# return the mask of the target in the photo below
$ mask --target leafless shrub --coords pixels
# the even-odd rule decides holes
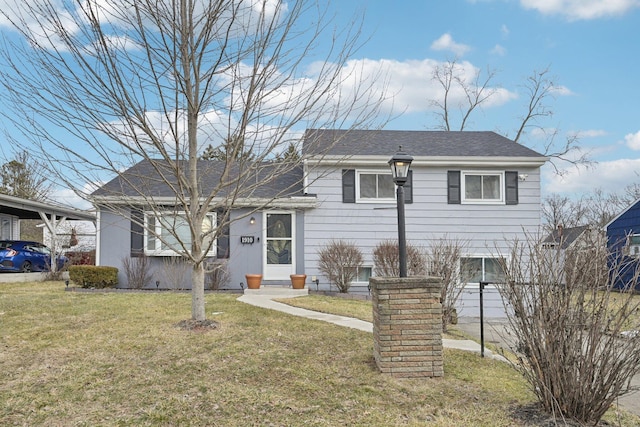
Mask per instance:
[[[354,243],[338,240],[334,240],[319,250],[319,270],[328,278],[330,282],[335,284],[340,292],[347,293],[351,284],[357,277],[358,269],[362,267],[363,261],[363,256],[361,252]]]
[[[150,272],[150,263],[148,257],[144,256],[138,257],[124,257],[122,261],[129,288],[140,289],[144,288],[147,283],[152,280],[152,275]]]
[[[511,245],[510,256],[502,258],[507,282],[500,290],[513,312],[509,319],[512,330],[519,343],[512,349],[520,355],[516,366],[528,381],[543,406],[549,413],[576,420],[586,425],[595,425],[616,399],[632,390],[630,383],[631,378],[640,372],[640,336],[632,334],[623,339],[625,329],[640,329],[638,318],[634,316],[640,306],[640,298],[633,293],[633,286],[638,280],[637,272],[630,280],[620,273],[629,265],[622,265],[609,257],[606,247],[601,244],[585,244],[573,250],[546,249],[531,237],[524,242],[515,242]],[[624,279],[628,283],[616,293],[611,285]]]
[[[227,260],[215,260],[208,263],[205,267],[205,288],[209,290],[215,290],[222,289],[230,282],[230,274],[228,268]]]
[[[185,284],[188,279],[187,272],[191,269],[189,264],[181,257],[177,256],[163,257],[163,267],[162,271],[163,275],[161,282],[165,281],[168,288],[173,289],[184,289],[188,286]]]
[[[375,248],[373,254],[375,269],[376,276],[393,277],[399,277],[399,255],[398,242],[395,240],[386,240],[379,243]],[[407,243],[407,276],[423,276],[427,274],[427,263],[424,255],[418,247]]]
[[[461,255],[466,243],[456,239],[443,238],[436,241],[427,249],[426,258],[428,261],[428,274],[442,278],[441,300],[442,308],[442,321],[443,331],[447,331],[447,325],[457,322],[455,306],[464,288],[461,284],[467,282],[468,278],[461,276],[465,273],[460,272],[459,267]]]

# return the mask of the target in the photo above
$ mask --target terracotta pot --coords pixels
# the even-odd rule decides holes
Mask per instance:
[[[245,276],[247,284],[248,289],[259,289],[261,285],[262,277],[264,277],[260,274],[246,274]]]
[[[306,278],[306,274],[292,274],[290,276],[293,289],[304,289]]]

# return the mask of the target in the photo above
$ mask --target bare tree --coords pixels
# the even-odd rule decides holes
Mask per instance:
[[[596,189],[592,192],[584,195],[579,198],[572,198],[555,194],[548,195],[542,202],[542,214],[543,224],[546,232],[551,232],[561,226],[568,228],[585,225],[591,225],[597,227],[603,227],[617,215],[630,206],[640,198],[639,184],[630,184],[620,192],[606,192],[601,189]]]
[[[319,263],[318,265],[321,272],[338,288],[339,292],[344,293],[348,292],[352,282],[358,277],[358,270],[363,266],[363,256],[361,252],[354,243],[341,240],[333,240],[318,250]]]
[[[400,277],[399,254],[398,240],[385,240],[377,244],[373,252],[373,257],[375,268],[374,272],[376,276],[396,277]],[[410,243],[406,245],[407,267],[407,272],[409,276],[417,276],[426,275],[428,269],[426,257],[418,247]]]
[[[439,117],[442,129],[448,131],[454,130],[452,113],[454,108],[459,112],[460,124],[457,130],[462,131],[466,129],[470,115],[492,96],[496,93],[497,89],[489,86],[496,74],[494,70],[488,70],[484,76],[479,71],[469,78],[464,67],[460,67],[457,60],[452,60],[435,67],[432,78],[441,86],[443,93],[442,100],[433,100],[432,104],[437,108],[435,114]]]
[[[436,276],[442,279],[441,297],[442,311],[442,321],[443,331],[447,332],[447,326],[455,321],[455,306],[464,288],[464,283],[468,282],[470,278],[466,277],[468,272],[460,271],[460,262],[463,251],[467,245],[467,242],[456,239],[452,239],[445,237],[433,242],[426,251],[426,256],[428,263],[428,271],[430,275]]]
[[[514,350],[519,356],[516,366],[527,380],[546,411],[567,418],[578,420],[584,425],[595,425],[618,397],[632,391],[631,378],[639,373],[640,335],[627,334],[628,330],[640,330],[640,325],[636,314],[640,308],[640,300],[633,292],[638,280],[637,258],[626,265],[610,258],[606,248],[594,233],[594,240],[585,242],[574,250],[546,249],[534,238],[512,244],[510,255],[502,258],[507,283],[499,289],[514,314],[509,317],[512,334],[516,337]],[[636,271],[631,277],[625,275],[624,271]],[[620,287],[616,292],[614,284]]]
[[[11,110],[16,131],[48,157],[48,167],[57,178],[88,198],[82,187],[118,176],[120,187],[128,186],[137,196],[122,198],[122,192],[103,193],[92,200],[103,208],[117,211],[141,209],[150,210],[169,235],[160,234],[141,216],[132,214],[130,219],[192,264],[192,320],[204,321],[204,264],[214,240],[230,221],[229,211],[238,199],[252,195],[258,185],[266,185],[298,165],[292,161],[270,161],[292,143],[299,146],[304,127],[330,127],[351,128],[371,125],[382,99],[369,97],[372,80],[362,81],[357,71],[349,72],[345,65],[360,44],[361,29],[357,18],[351,27],[334,29],[325,5],[313,1],[221,0],[119,0],[108,2],[93,0],[58,1],[38,0],[16,3],[14,8],[1,11],[14,33],[7,37],[1,53],[6,65],[0,75]],[[228,155],[216,166],[221,174],[205,191],[201,176],[211,164],[198,161],[207,144],[223,145]],[[120,171],[143,160],[153,168],[157,176],[131,180]],[[176,196],[170,201],[153,198],[153,184],[168,185]],[[329,48],[320,53],[318,46],[320,38],[333,41]],[[217,228],[208,221],[211,211],[219,211]],[[349,80],[349,96],[339,89]],[[252,159],[232,154],[250,152]],[[174,220],[166,220],[171,212]]]
[[[492,85],[497,75],[496,71],[489,69],[484,74],[477,70],[470,77],[468,67],[464,67],[456,60],[450,60],[434,68],[433,79],[442,89],[442,99],[431,101],[435,109],[435,114],[440,123],[440,129],[448,131],[457,130],[462,131],[468,129],[470,116],[479,109],[498,93],[499,88]],[[560,133],[558,129],[547,130],[540,122],[553,116],[553,112],[548,103],[554,97],[560,88],[550,74],[549,67],[541,71],[535,71],[527,77],[522,87],[525,93],[526,104],[523,115],[519,117],[513,141],[521,143],[528,127],[537,127],[544,135],[544,141],[538,150],[543,154],[551,158],[551,163],[559,174],[562,170],[557,167],[557,161],[589,165],[591,162],[586,152],[580,151],[579,134],[571,134],[559,143]],[[460,125],[456,127],[453,125],[454,117],[459,117]]]

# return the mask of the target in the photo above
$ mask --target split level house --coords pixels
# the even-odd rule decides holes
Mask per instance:
[[[211,258],[226,262],[230,278],[226,287],[239,289],[244,286],[245,274],[263,274],[263,286],[289,284],[289,274],[307,274],[307,287],[327,291],[333,286],[318,268],[318,251],[333,240],[344,240],[355,244],[363,253],[365,262],[350,290],[366,292],[369,277],[375,272],[372,253],[378,243],[398,237],[395,187],[387,161],[400,149],[414,158],[405,191],[406,236],[409,244],[425,248],[435,240],[445,238],[466,242],[463,262],[475,264],[478,273],[473,280],[499,280],[496,254],[507,252],[507,242],[539,229],[541,220],[540,187],[540,168],[548,160],[545,156],[493,132],[403,131],[381,130],[326,130],[312,129],[306,131],[299,165],[284,172],[275,180],[236,198],[230,207],[211,209],[210,226],[218,226],[222,217],[232,220],[212,247]],[[175,253],[166,249],[145,230],[152,223],[158,233],[164,233],[151,211],[136,194],[142,187],[157,202],[167,205],[176,204],[176,193],[157,176],[160,172],[157,164],[143,160],[93,193],[98,215],[97,264],[120,267],[120,286],[127,287],[122,267],[124,257],[149,256],[159,287],[171,287],[162,271],[163,262]],[[210,162],[200,166],[202,187],[215,185],[220,179],[220,169]],[[270,173],[269,168],[278,168],[275,164],[256,169],[256,174]],[[189,279],[182,286],[189,287]]]

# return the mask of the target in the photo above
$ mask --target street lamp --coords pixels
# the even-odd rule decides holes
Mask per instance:
[[[391,168],[393,179],[397,187],[397,201],[398,223],[398,236],[399,258],[399,277],[407,277],[406,243],[405,222],[405,212],[404,185],[408,179],[409,169],[414,157],[402,152],[401,145],[398,152],[390,159],[388,163]]]

